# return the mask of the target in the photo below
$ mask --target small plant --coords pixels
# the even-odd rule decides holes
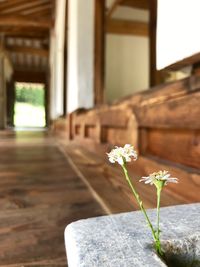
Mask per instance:
[[[110,162],[113,163],[117,162],[122,168],[129,186],[140,208],[144,215],[153,237],[155,248],[157,252],[160,256],[163,256],[163,251],[161,247],[160,236],[161,231],[160,228],[160,205],[161,193],[163,188],[168,182],[177,183],[178,183],[178,179],[176,178],[172,178],[168,172],[169,171],[161,171],[155,172],[146,177],[143,177],[138,181],[146,183],[145,184],[155,185],[157,192],[157,211],[156,226],[156,230],[153,226],[151,222],[143,205],[143,203],[132,182],[129,176],[128,171],[126,166],[127,162],[131,162],[131,160],[137,160],[137,153],[134,149],[134,147],[129,144],[127,144],[123,147],[117,147],[117,146],[109,153],[107,153]]]

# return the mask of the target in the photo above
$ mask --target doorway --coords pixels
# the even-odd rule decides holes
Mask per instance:
[[[45,85],[41,83],[29,83],[15,82],[15,93],[14,116],[14,126],[18,128],[42,128],[46,126],[45,102]]]

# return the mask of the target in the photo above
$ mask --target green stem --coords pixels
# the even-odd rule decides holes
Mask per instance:
[[[159,240],[160,232],[160,224],[159,226],[160,222],[160,204],[161,190],[163,189],[159,188],[157,190],[157,237]]]
[[[157,252],[162,256],[163,254],[162,249],[161,251],[160,236],[160,202],[162,187],[157,187],[157,227],[156,238],[157,236],[156,248]]]
[[[126,179],[135,197],[139,205],[141,210],[143,213],[145,217],[149,227],[150,227],[153,237],[154,240],[156,244],[156,250],[157,248],[158,240],[155,233],[155,230],[154,230],[149,218],[146,212],[146,211],[143,206],[143,203],[135,189],[132,183],[128,174],[128,172],[124,163],[123,165],[121,165],[123,169]]]

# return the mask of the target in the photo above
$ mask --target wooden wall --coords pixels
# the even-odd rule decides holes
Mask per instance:
[[[67,127],[61,129],[68,132],[68,136],[75,142],[85,146],[92,151],[96,151],[105,157],[104,151],[108,151],[116,145],[123,145],[127,143],[133,144],[139,153],[139,160],[129,167],[136,176],[144,176],[148,174],[161,169],[165,169],[170,171],[174,177],[178,177],[180,181],[178,186],[169,185],[167,188],[168,192],[185,203],[200,201],[200,196],[199,192],[200,186],[200,76],[191,76],[190,78],[167,84],[158,86],[145,92],[128,97],[114,105],[110,106],[103,106],[97,109],[89,110],[79,110],[70,115],[67,123]]]

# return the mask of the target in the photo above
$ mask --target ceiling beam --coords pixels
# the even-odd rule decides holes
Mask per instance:
[[[107,18],[110,18],[113,13],[117,7],[119,5],[124,1],[122,0],[114,0],[113,4],[111,5],[107,12]]]
[[[34,13],[40,12],[46,10],[48,10],[51,15],[51,13],[52,5],[48,3],[47,4],[43,4],[41,7],[41,5],[30,9],[28,9],[22,12],[23,15],[32,15]]]
[[[5,16],[1,15],[0,18],[0,26],[4,26],[3,27],[7,26],[16,27],[16,26],[23,27],[30,27],[39,28],[50,29],[53,25],[53,21],[51,20],[36,20],[29,18],[31,17],[19,16]]]
[[[12,37],[35,38],[45,38],[45,39],[49,37],[49,31],[48,29],[44,29],[36,28],[27,27],[26,30],[24,28],[18,27],[13,27],[1,28],[0,26],[1,31],[4,35],[6,37]]]
[[[30,47],[26,46],[20,46],[12,45],[14,46],[9,45],[11,46],[6,46],[6,48],[9,52],[20,53],[36,55],[38,56],[45,57],[47,58],[49,55],[49,53],[47,49],[39,48]]]
[[[11,7],[13,8],[19,6],[20,4],[27,3],[27,0],[8,0],[10,1],[5,1],[1,3],[0,4],[0,12],[4,11],[5,10],[6,10]]]
[[[25,10],[29,10],[34,8],[37,7],[44,6],[42,5],[49,4],[50,6],[50,1],[48,0],[43,0],[41,3],[41,0],[36,0],[32,1],[24,2],[20,3],[20,1],[17,6],[13,5],[1,11],[1,14],[7,14],[16,13],[16,14]]]
[[[148,28],[148,23],[139,21],[126,20],[118,19],[108,19],[106,25],[106,32],[109,33],[116,34],[131,35],[144,36],[148,36],[149,33]]]
[[[37,39],[48,39],[49,37],[48,33],[28,31],[4,31],[3,33],[6,38],[10,38],[8,37],[15,38],[20,38]]]
[[[13,80],[20,82],[26,82],[41,83],[45,83],[46,81],[46,75],[45,71],[41,71],[27,70],[20,70],[14,67]]]
[[[123,6],[131,7],[132,8],[143,9],[148,10],[149,8],[149,2],[151,1],[147,0],[125,0],[121,1],[120,5]]]

